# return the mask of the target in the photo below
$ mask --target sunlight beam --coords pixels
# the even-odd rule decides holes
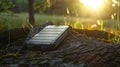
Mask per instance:
[[[88,7],[90,7],[92,9],[99,9],[101,6],[103,2],[103,0],[81,0],[79,1]]]

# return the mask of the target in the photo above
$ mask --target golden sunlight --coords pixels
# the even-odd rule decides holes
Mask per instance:
[[[103,2],[103,0],[80,0],[81,4],[82,3],[88,7],[92,8],[93,9],[99,9],[101,6]]]

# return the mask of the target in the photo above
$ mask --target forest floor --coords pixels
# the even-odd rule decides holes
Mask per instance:
[[[115,44],[111,42],[107,41],[104,40],[110,38],[107,32],[100,31],[94,30],[84,30],[72,29],[71,32],[60,45],[56,50],[48,51],[41,51],[30,49],[22,48],[24,44],[23,44],[26,38],[21,38],[11,43],[7,49],[1,48],[0,51],[0,66],[3,67],[120,67],[120,46],[119,44]]]

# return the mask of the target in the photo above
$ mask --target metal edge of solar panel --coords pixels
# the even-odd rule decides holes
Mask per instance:
[[[68,34],[69,32],[69,28],[71,27],[67,26],[63,26],[59,25],[60,26],[56,25],[49,25],[45,27],[39,32],[35,35],[29,40],[27,41],[28,47],[32,47],[37,46],[43,49],[46,48],[53,47],[57,47],[61,42]]]

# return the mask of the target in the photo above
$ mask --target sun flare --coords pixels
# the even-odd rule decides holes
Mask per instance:
[[[93,9],[99,9],[101,6],[103,2],[103,0],[80,0],[81,4],[82,3],[88,7],[92,8]]]

